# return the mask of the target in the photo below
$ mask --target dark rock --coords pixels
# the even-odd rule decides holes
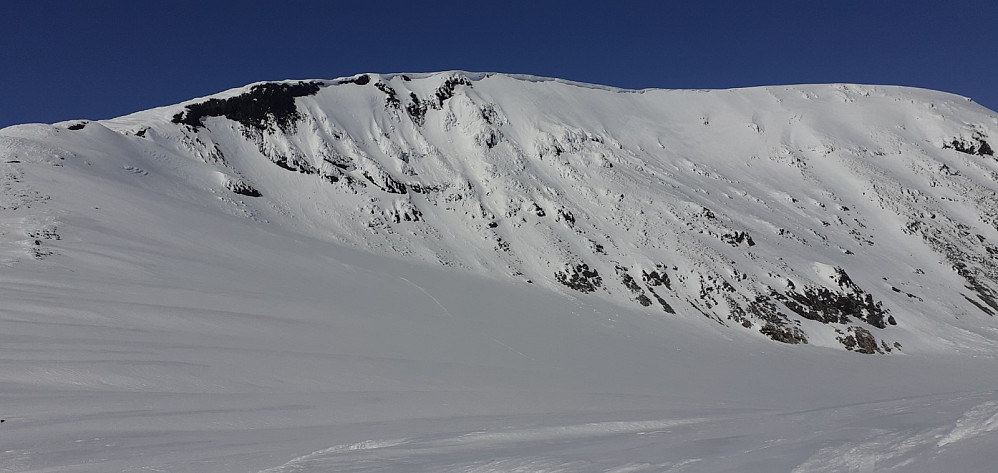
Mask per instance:
[[[642,269],[642,281],[649,286],[664,286],[671,291],[671,282],[668,275],[665,271],[663,265],[657,265],[657,269],[650,272],[646,272]]]
[[[185,111],[175,114],[171,122],[178,124],[184,124],[196,129],[203,126],[202,120],[207,117],[223,116],[244,126],[262,131],[272,129],[272,125],[276,125],[283,131],[287,132],[292,130],[295,122],[301,118],[294,100],[297,97],[314,95],[319,91],[321,83],[300,81],[296,83],[270,83],[255,85],[246,93],[226,99],[211,99],[205,102],[188,105]]]
[[[968,268],[964,262],[954,263],[954,268],[960,276],[964,278],[967,283],[966,288],[975,292],[979,300],[983,302],[987,307],[965,296],[967,300],[987,314],[993,317],[998,309],[998,295],[989,287],[984,285],[978,278],[976,272]]]
[[[581,262],[569,267],[564,271],[557,271],[554,278],[560,283],[572,289],[585,293],[592,293],[602,286],[602,280],[596,269],[590,269],[586,263]]]
[[[479,143],[484,146],[488,149],[491,149],[498,145],[502,140],[502,135],[499,133],[491,130],[482,134],[478,138]]]
[[[745,242],[750,247],[755,245],[754,241],[748,233],[743,231],[731,232],[725,233],[720,236],[720,239],[731,246],[736,247]]]
[[[398,98],[396,90],[387,84],[383,82],[377,82],[374,86],[381,91],[386,94],[385,105],[386,109],[399,109],[401,103],[399,98]]]
[[[61,240],[61,236],[57,232],[55,228],[46,227],[36,230],[27,232],[27,237],[34,239],[34,245],[40,245],[42,240]]]
[[[631,276],[627,273],[627,269],[621,266],[616,266],[616,271],[618,276],[621,277],[622,284],[629,290],[633,293],[637,294],[642,292],[641,288]]]
[[[491,125],[498,125],[502,120],[498,112],[495,108],[495,104],[484,104],[480,109],[481,115],[483,119],[487,123]]]
[[[635,296],[635,301],[646,307],[652,305],[652,301],[647,295],[645,291],[628,272],[627,268],[618,265],[615,268],[617,274],[621,279],[622,284]],[[648,291],[657,301],[662,307],[664,311],[671,314],[675,314],[675,310],[662,298],[657,294],[651,286],[646,286]]]
[[[557,211],[557,219],[560,220],[565,221],[567,225],[571,227],[575,224],[576,220],[572,212],[568,210],[560,207]]]
[[[867,330],[861,327],[855,326],[850,326],[847,330],[847,334],[843,334],[844,336],[837,338],[847,350],[854,351],[865,354],[883,353],[874,336]]]
[[[425,122],[425,117],[427,110],[427,105],[418,98],[415,93],[410,92],[410,98],[411,102],[406,107],[406,112],[417,126],[422,126]]]
[[[776,294],[777,299],[784,303],[787,308],[805,318],[826,323],[835,323],[844,324],[849,322],[849,317],[860,319],[875,327],[882,329],[886,327],[889,311],[883,308],[882,303],[874,300],[871,294],[867,293],[853,282],[842,268],[836,268],[835,281],[844,291],[833,291],[827,288],[819,286],[807,286],[800,292],[791,289],[784,295]]]
[[[435,108],[440,109],[445,101],[452,97],[458,85],[464,85],[470,87],[472,86],[472,82],[468,79],[464,77],[453,77],[448,79],[439,87],[435,91],[434,96],[436,99]]]
[[[996,313],[986,306],[978,302],[964,294],[961,294],[964,298],[966,300],[973,305],[986,314],[993,317]]]
[[[346,79],[342,80],[337,83],[338,85],[351,84],[362,85],[360,86],[366,85],[371,82],[370,75],[364,74],[351,79]]]
[[[340,156],[327,156],[323,158],[323,161],[341,170],[345,171],[350,170],[355,168],[353,161],[349,158]]]
[[[379,173],[380,179],[376,179],[365,171],[362,173],[363,177],[380,189],[386,192],[396,194],[407,194],[406,185],[396,180],[385,172]]]
[[[869,323],[880,328],[884,328],[882,320],[883,310],[876,306],[870,307],[866,298],[852,294],[848,294],[832,291],[823,287],[808,286],[801,292],[791,291],[787,293],[788,299],[783,302],[790,310],[805,318],[826,323],[848,323],[849,317],[864,318],[864,311],[874,314]]]
[[[646,286],[648,290],[656,300],[662,307],[664,312],[671,314],[676,314],[675,310],[660,296],[659,296],[651,286]]]
[[[80,123],[76,123],[69,126],[68,127],[69,130],[73,130],[75,131],[84,129],[87,123],[88,122],[78,122]]]
[[[409,222],[418,222],[423,220],[421,211],[413,206],[408,206],[406,210],[392,209],[390,214],[390,218],[394,223]]]
[[[983,139],[979,141],[978,154],[982,156],[986,155],[989,156],[993,156],[994,152],[990,145]]]
[[[530,210],[531,213],[538,217],[545,217],[546,213],[542,207],[541,207],[536,203],[532,203],[532,206]]]
[[[985,141],[985,137],[979,130],[975,132],[970,140],[962,138],[955,138],[949,142],[943,144],[943,149],[953,149],[959,152],[972,155],[985,156],[993,156],[994,152],[989,143]]]
[[[226,181],[225,187],[233,193],[250,197],[260,197],[262,194],[254,187],[244,182],[238,181]]]
[[[778,342],[790,344],[808,344],[805,332],[788,319],[786,315],[782,314],[769,296],[763,295],[757,295],[755,299],[748,304],[744,311],[764,323],[759,332]],[[732,310],[736,314],[739,310],[736,305]]]
[[[976,294],[980,302],[974,300],[964,295],[965,299],[986,314],[994,316],[998,310],[998,291],[986,283],[993,280],[998,273],[998,259],[988,251],[989,245],[983,245],[984,250],[990,254],[981,255],[980,250],[983,246],[978,243],[968,244],[967,240],[971,235],[967,228],[957,225],[949,228],[941,227],[937,221],[926,222],[910,221],[903,230],[910,234],[918,233],[933,250],[940,254],[952,265],[952,269],[967,282],[965,286]]]
[[[315,174],[319,173],[317,169],[306,161],[300,159],[294,160],[288,159],[288,157],[283,155],[278,155],[271,158],[272,162],[283,169],[309,175]]]
[[[760,330],[760,332],[775,341],[788,344],[807,344],[808,341],[804,332],[800,328],[793,326],[781,326],[767,322]]]
[[[408,183],[408,188],[413,192],[421,194],[427,194],[441,192],[445,189],[443,187],[434,185],[425,185],[418,183]]]
[[[621,279],[622,284],[633,294],[636,296],[635,299],[640,305],[647,307],[653,304],[651,300],[628,272],[627,268],[617,265],[615,268],[616,273]],[[666,303],[665,306],[669,306]]]

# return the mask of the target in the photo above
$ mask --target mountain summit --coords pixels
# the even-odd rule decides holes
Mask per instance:
[[[110,120],[12,126],[0,132],[0,162],[4,169],[0,207],[8,213],[31,207],[53,212],[6,234],[2,257],[11,262],[60,254],[56,195],[21,177],[28,163],[48,163],[58,168],[45,171],[93,186],[135,186],[153,198],[168,197],[329,242],[553,290],[577,299],[597,298],[643,310],[656,317],[679,318],[726,333],[744,331],[782,343],[830,346],[870,354],[909,350],[995,351],[998,325],[998,115],[965,98],[921,89],[844,84],[765,87],[727,90],[628,90],[529,76],[454,71],[428,74],[362,74],[341,79],[258,83],[211,96]]]

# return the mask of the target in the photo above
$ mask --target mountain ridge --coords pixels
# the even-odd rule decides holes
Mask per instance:
[[[779,342],[837,347],[864,353],[891,353],[899,349],[993,351],[998,344],[993,331],[998,304],[998,269],[991,257],[998,252],[998,216],[994,201],[998,172],[992,147],[998,128],[995,113],[956,95],[902,87],[843,84],[758,87],[709,91],[646,89],[634,91],[531,76],[447,71],[421,74],[360,74],[332,80],[263,82],[110,120],[61,122],[52,126],[17,126],[4,129],[6,161],[32,147],[25,142],[53,144],[64,161],[106,162],[105,176],[127,171],[143,186],[150,172],[161,175],[151,190],[179,196],[185,193],[169,187],[176,178],[224,212],[292,228],[309,236],[372,251],[543,286],[576,297],[596,297],[646,308],[658,316],[703,319],[726,330],[744,329]]]

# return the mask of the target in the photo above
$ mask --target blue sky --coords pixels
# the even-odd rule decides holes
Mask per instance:
[[[994,0],[930,1],[856,0],[824,1],[538,1],[282,1],[89,1],[5,0],[0,3],[0,127],[16,123],[107,118],[180,101],[261,80],[329,78],[364,72],[416,72],[456,69],[534,74],[632,88],[720,88],[778,84],[844,82],[908,85],[943,90],[968,96],[992,109],[998,109],[998,6]]]

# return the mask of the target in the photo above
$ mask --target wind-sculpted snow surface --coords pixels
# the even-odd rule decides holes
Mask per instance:
[[[432,74],[362,75],[334,80],[265,83],[111,120],[16,126],[0,130],[0,424],[0,471],[569,471],[988,471],[995,463],[998,315],[998,120],[995,113],[954,95],[907,88],[846,85],[791,86],[717,91],[623,90],[536,77],[451,72]]]
[[[951,441],[952,433],[937,441],[952,424],[934,424],[944,418],[949,422],[973,398],[900,400],[802,413],[798,412],[715,415],[705,418],[594,423],[532,429],[466,433],[452,437],[359,442],[316,451],[260,473],[316,472],[321,471],[352,472],[529,472],[533,473],[576,472],[787,471],[795,473],[816,472],[930,472],[951,469],[985,472],[998,455],[970,459],[961,457],[964,446]],[[955,421],[955,432],[996,412],[994,403],[988,402],[972,408]],[[991,424],[991,428],[968,431],[956,441],[980,445],[996,438],[988,432],[998,427]],[[941,409],[931,417],[919,411],[930,408]],[[715,454],[728,448],[741,455]],[[805,415],[813,425],[799,425]]]

